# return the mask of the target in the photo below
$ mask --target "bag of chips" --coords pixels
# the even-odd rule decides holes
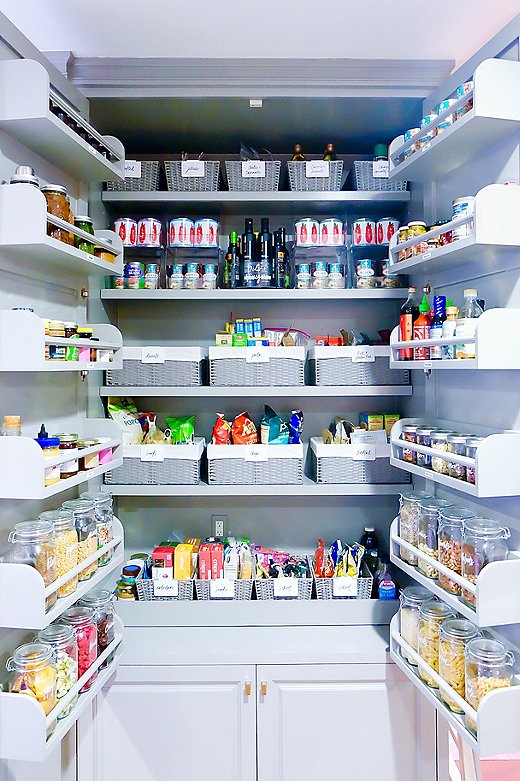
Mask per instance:
[[[275,412],[269,405],[265,405],[265,409],[264,416],[261,422],[261,443],[265,445],[275,445],[279,444],[286,445],[289,441],[289,429],[286,423]]]
[[[166,418],[165,420],[168,428],[165,432],[165,441],[169,439],[172,445],[179,444],[192,444],[194,441],[194,424],[195,416],[184,416],[186,417],[172,418]]]
[[[298,410],[296,411],[292,411],[291,416],[289,422],[289,437],[288,444],[301,444],[301,436],[303,429],[304,416],[302,411]]]
[[[143,437],[143,430],[139,420],[139,414],[135,405],[131,398],[108,397],[108,411],[110,416],[118,425],[122,431],[122,444],[131,445],[141,444]]]
[[[233,444],[238,445],[253,445],[258,444],[258,435],[256,427],[248,412],[244,412],[235,417],[232,426],[232,432]]]
[[[217,445],[227,445],[231,444],[231,425],[224,417],[224,413],[217,413],[217,419],[213,427],[212,440],[212,444]]]

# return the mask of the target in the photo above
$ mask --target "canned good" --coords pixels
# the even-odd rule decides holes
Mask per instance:
[[[206,264],[204,268],[203,276],[202,281],[202,285],[203,289],[216,289],[217,285],[217,274],[218,266],[215,264]]]
[[[145,265],[141,262],[130,262],[125,265],[125,279],[126,283],[125,286],[129,289],[139,289],[144,288]]]
[[[317,220],[310,218],[303,218],[295,222],[295,242],[297,246],[319,246],[319,223]]]
[[[452,219],[454,220],[458,218],[474,214],[475,197],[471,196],[466,196],[454,200],[452,203]],[[452,242],[469,236],[473,228],[473,221],[471,221],[452,229]]]
[[[203,269],[202,265],[195,262],[191,262],[186,264],[185,283],[186,289],[200,289],[202,285]]]
[[[404,136],[404,141],[406,142],[408,141],[420,132],[420,127],[415,127],[417,128],[412,128],[405,131]]]
[[[436,127],[424,134],[419,140],[419,148],[422,149],[428,146],[431,141],[436,137],[437,133],[437,129]]]
[[[112,287],[118,289],[123,289],[125,286],[125,272],[123,267],[123,273],[120,275],[116,275],[112,277]]]
[[[169,235],[168,242],[170,247],[190,247],[194,245],[195,237],[195,230],[193,220],[183,217],[171,219],[169,223]]]
[[[162,225],[160,221],[152,217],[148,217],[140,220],[138,224],[137,237],[137,242],[138,246],[153,247],[161,247],[162,231]]]
[[[155,263],[149,263],[145,265],[144,286],[145,289],[159,289],[159,278],[160,268],[159,264]]]
[[[337,288],[337,289],[345,287],[345,280],[344,267],[342,263],[334,262],[336,263],[328,263],[328,283],[330,288]]]
[[[166,265],[166,283],[168,289],[182,289],[184,286],[184,282],[186,267],[182,264]]]
[[[358,259],[355,266],[356,276],[363,279],[373,278],[376,274],[376,261],[373,259]]]
[[[420,133],[420,128],[412,128],[408,130],[404,133],[404,142],[406,143],[412,139],[415,136]],[[418,138],[404,153],[404,160],[420,148]]]
[[[302,263],[296,265],[296,287],[300,289],[306,289],[311,287],[311,268],[309,263]]]
[[[343,223],[341,220],[334,218],[330,218],[320,222],[320,245],[325,246],[333,245],[336,246],[342,246],[344,243],[344,230]]]
[[[400,224],[398,220],[390,217],[384,217],[377,222],[376,233],[376,243],[379,245],[385,245],[389,244],[392,237],[399,229]]]
[[[472,91],[474,86],[472,80],[467,80],[469,81],[464,82],[464,84],[459,86],[457,89],[457,97],[459,98]]]
[[[317,261],[319,262],[312,263],[311,266],[312,288],[324,288],[328,286],[328,263],[325,261]]]
[[[456,117],[457,121],[459,119],[473,109],[473,98],[470,98],[468,102],[466,103],[461,107],[457,109],[456,113]]]
[[[398,233],[398,243],[402,243],[408,241],[410,237],[409,229],[407,225],[400,227]],[[400,261],[406,259],[406,250],[400,250],[398,253],[398,260]]]
[[[380,283],[383,288],[400,288],[407,286],[403,282],[401,275],[387,275],[380,278]]]
[[[376,240],[376,223],[373,221],[366,218],[360,218],[352,223],[352,240],[354,246],[366,246],[375,244]]]
[[[194,227],[195,237],[194,246],[201,247],[219,247],[220,229],[220,225],[217,220],[206,218],[195,220]]]
[[[124,246],[135,246],[137,242],[137,221],[130,218],[118,218],[114,224],[114,231],[118,234],[122,241]]]

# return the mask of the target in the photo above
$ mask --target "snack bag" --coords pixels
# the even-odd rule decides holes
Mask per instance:
[[[168,437],[168,431],[172,446],[173,445],[178,444],[192,444],[194,440],[194,416],[185,416],[187,417],[173,418],[167,418],[165,419],[168,429],[165,433],[165,437]]]
[[[318,538],[318,545],[314,555],[315,571],[315,575],[320,578],[324,576],[324,569],[325,547],[325,543],[323,539]]]
[[[265,405],[265,411],[264,416],[261,422],[261,443],[267,445],[288,444],[289,440],[289,429],[287,425],[274,411],[270,406]]]
[[[118,425],[122,430],[122,443],[129,445],[141,444],[143,436],[143,430],[139,421],[137,408],[131,398],[108,397],[108,411],[110,416]]]
[[[224,417],[224,413],[217,413],[217,419],[214,426],[212,436],[212,444],[217,445],[231,445],[231,425]]]
[[[301,444],[301,436],[303,429],[303,423],[304,419],[303,412],[299,410],[295,410],[297,411],[292,411],[291,416],[289,422],[289,437],[288,444]]]
[[[164,434],[161,430],[157,429],[156,424],[156,419],[154,416],[153,420],[149,420],[148,426],[148,430],[143,439],[143,444],[164,444],[165,439]]]
[[[258,444],[258,435],[256,427],[248,412],[244,412],[235,417],[232,426],[232,432],[233,444],[238,445],[251,445]]]

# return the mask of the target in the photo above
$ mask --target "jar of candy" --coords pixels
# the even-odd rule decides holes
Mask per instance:
[[[65,696],[78,680],[78,647],[74,628],[66,624],[53,624],[40,631],[37,636],[37,642],[46,643],[53,649],[57,673],[57,701]],[[77,695],[58,715],[58,720],[68,716],[78,700]]]
[[[456,692],[461,698],[465,698],[465,648],[467,643],[479,634],[477,627],[471,622],[465,619],[454,618],[444,621],[439,628],[439,674]],[[453,712],[460,713],[464,712],[447,693],[439,688],[440,697]]]
[[[57,674],[52,646],[38,642],[33,642],[18,647],[7,661],[6,666],[7,671],[12,673],[9,683],[9,692],[19,693],[33,697],[41,704],[46,715],[50,713],[56,705],[57,693]]]
[[[14,529],[9,536],[9,540],[14,546],[12,556],[13,563],[27,564],[35,568],[42,577],[45,587],[50,585],[57,579],[56,568],[56,547],[53,526],[49,521],[34,520],[21,522],[15,525]],[[45,598],[45,610],[47,611],[56,604],[57,595],[55,591]]]
[[[93,611],[89,608],[82,606],[78,606],[67,609],[63,614],[62,617],[63,622],[72,626],[76,633],[78,652],[78,676],[81,678],[86,671],[94,664],[97,658],[97,629]],[[80,693],[87,691],[91,686],[97,675],[97,670],[80,690]]]
[[[408,442],[415,443],[417,442],[417,429],[420,427],[416,425],[402,425],[402,439]],[[410,463],[417,464],[417,451],[407,447],[403,447],[402,452],[404,461]]]
[[[424,491],[404,491],[400,496],[399,525],[399,534],[405,541],[417,547],[418,543],[418,534],[420,511],[420,501],[428,499],[434,499],[432,495]],[[412,565],[417,565],[417,556],[403,547],[400,548],[400,556],[403,560]]]
[[[420,502],[418,533],[418,549],[435,560],[438,560],[438,543],[437,538],[439,513],[442,509],[453,506],[450,501],[442,499],[427,499]],[[438,573],[434,566],[419,558],[418,561],[418,569],[426,576],[432,579],[437,579]]]
[[[476,585],[478,575],[485,566],[491,562],[507,560],[508,555],[508,545],[507,541],[511,536],[508,528],[493,520],[481,518],[467,518],[464,523],[462,542],[462,576]],[[464,603],[476,607],[476,595],[463,588],[462,593]]]
[[[451,434],[447,436],[447,452],[462,456],[466,456],[466,441],[468,437],[460,434]],[[464,480],[466,476],[466,467],[458,462],[448,461],[448,473],[450,477]]]
[[[448,451],[447,437],[455,432],[438,429],[431,433],[430,439],[432,449],[439,451],[446,452]],[[447,459],[432,453],[431,462],[431,467],[433,471],[442,474],[449,474],[449,463]]]
[[[512,667],[514,663],[514,657],[512,653],[507,651],[504,645],[499,640],[483,638],[475,638],[468,642],[465,651],[465,695],[467,703],[477,710],[482,699],[488,692],[501,688],[509,688],[512,684]],[[476,725],[473,719],[466,715],[465,720],[468,727],[476,732]]]
[[[439,514],[438,537],[438,554],[439,562],[457,574],[462,575],[462,538],[464,521],[475,517],[475,513],[468,509],[457,507],[449,507],[441,510]],[[448,592],[457,596],[461,595],[461,586],[439,571],[439,584]]]
[[[114,617],[114,610],[113,608],[114,596],[109,590],[92,590],[79,600],[79,604],[88,608],[92,609],[97,629],[98,657],[102,653],[115,638]],[[110,654],[100,667],[100,669],[106,668],[113,659],[113,654]]]
[[[403,589],[400,598],[400,633],[403,639],[416,651],[418,651],[418,635],[419,613],[421,605],[426,602],[431,600],[431,593],[425,588],[418,586],[408,586]],[[408,663],[415,666],[416,662],[410,657],[404,649],[401,649],[401,654]]]
[[[104,546],[113,539],[113,500],[111,494],[100,492],[96,494],[82,493],[79,498],[93,501],[95,510],[98,544],[98,549]],[[100,567],[107,565],[112,558],[112,549],[99,558],[98,565]]]
[[[79,563],[96,552],[98,547],[97,534],[97,526],[94,507],[94,502],[81,499],[65,501],[61,507],[72,512],[74,516],[76,530],[78,534],[78,563]],[[78,577],[79,581],[84,581],[89,579],[98,570],[98,562],[96,560],[79,573]]]
[[[455,611],[450,607],[444,603],[435,600],[431,600],[422,604],[420,608],[418,635],[418,652],[421,657],[435,672],[439,672],[439,629],[441,624],[446,620],[455,616]],[[429,686],[433,688],[438,688],[436,683],[426,670],[419,666],[419,675],[424,682]]]
[[[55,536],[56,554],[56,566],[58,578],[65,574],[76,566],[78,562],[78,535],[75,526],[74,514],[69,510],[62,509],[43,512],[39,517],[40,520],[48,521],[53,524]],[[69,596],[76,590],[79,576],[75,575],[66,583],[58,589],[57,594],[58,598]]]
[[[434,428],[421,426],[416,429],[416,443],[427,447],[431,447],[431,435],[436,429]],[[416,454],[416,464],[425,468],[431,468],[431,455],[418,452]]]
[[[466,438],[465,447],[465,455],[470,458],[476,459],[476,455],[478,446],[486,437],[475,436]],[[465,478],[468,483],[475,484],[476,478],[475,465],[471,466],[466,466],[465,471]]]

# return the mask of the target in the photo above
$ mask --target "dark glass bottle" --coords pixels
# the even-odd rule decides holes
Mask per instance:
[[[237,287],[237,278],[239,281],[240,256],[238,248],[238,234],[234,231],[230,233],[229,240],[229,245],[225,256],[222,285],[224,289],[233,289]]]
[[[269,230],[269,218],[261,218],[261,229],[258,240],[258,257],[260,268],[260,286],[264,288],[273,286],[273,237]]]
[[[291,271],[290,256],[286,246],[286,233],[285,228],[279,228],[279,239],[278,262],[280,269],[280,275],[282,279],[281,283],[276,286],[287,289],[291,287]]]
[[[291,161],[306,161],[307,159],[303,153],[302,152],[302,148],[300,144],[296,144],[294,148],[294,152]]]
[[[415,296],[416,292],[416,288],[411,285],[408,289],[408,297],[402,306],[400,312],[399,327],[400,341],[409,341],[413,340],[413,325],[419,314],[419,307],[418,302]],[[400,360],[413,360],[413,348],[400,349]]]
[[[245,231],[242,237],[243,279],[243,286],[250,288],[260,286],[260,265],[257,258],[257,244],[255,235],[253,231],[253,220],[249,218],[245,220]]]
[[[328,161],[334,161],[337,159],[333,143],[328,143],[330,144],[327,144],[323,158],[323,160]]]

